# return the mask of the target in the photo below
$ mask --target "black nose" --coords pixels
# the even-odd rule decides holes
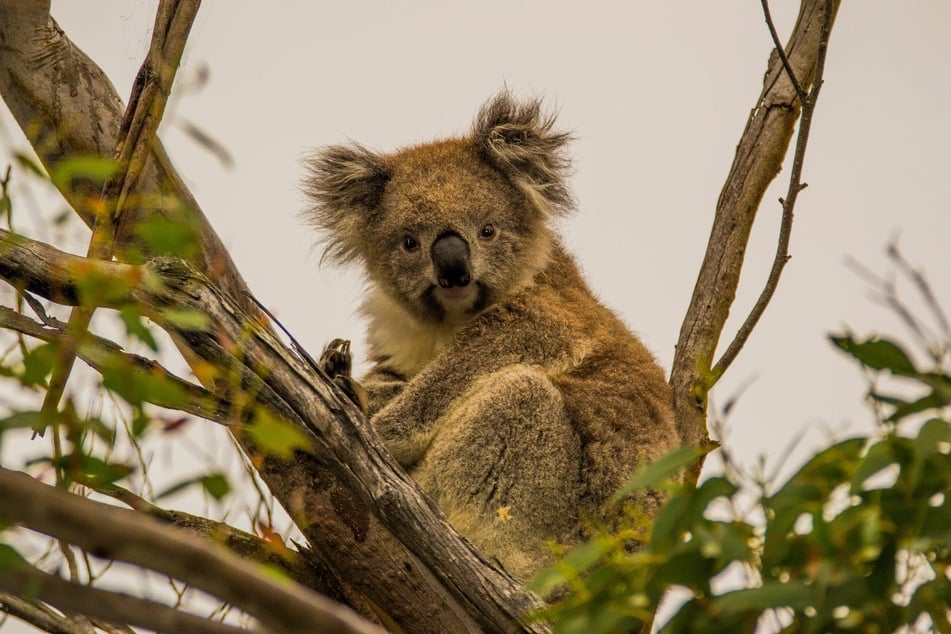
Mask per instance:
[[[469,248],[466,242],[456,233],[447,233],[438,238],[431,247],[431,255],[438,283],[442,288],[461,287],[467,286],[471,280],[471,271],[469,259]]]

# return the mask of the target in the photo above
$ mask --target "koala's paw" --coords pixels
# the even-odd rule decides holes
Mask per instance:
[[[352,355],[350,349],[350,340],[334,339],[324,349],[321,355],[319,363],[320,367],[330,378],[335,379],[340,376],[351,377],[352,361]]]
[[[334,382],[352,402],[356,405],[366,414],[368,410],[368,403],[365,391],[351,375],[352,365],[352,355],[350,351],[350,340],[334,339],[324,349],[319,361],[319,366]]]

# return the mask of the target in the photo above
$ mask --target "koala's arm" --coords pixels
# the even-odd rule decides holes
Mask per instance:
[[[402,392],[407,383],[406,378],[389,368],[384,364],[377,364],[359,381],[366,394],[367,403],[366,412],[367,416],[371,418]]]

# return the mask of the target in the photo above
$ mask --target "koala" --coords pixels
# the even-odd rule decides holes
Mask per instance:
[[[550,541],[571,545],[583,537],[583,525],[601,516],[605,503],[638,468],[677,444],[668,385],[658,362],[617,316],[595,297],[551,224],[575,207],[565,179],[571,164],[565,151],[571,135],[554,130],[554,117],[543,112],[540,100],[518,101],[505,90],[483,105],[468,135],[413,146],[383,155],[355,143],[319,149],[309,160],[305,189],[314,204],[305,213],[322,237],[325,258],[336,264],[359,263],[365,272],[367,287],[361,310],[368,322],[369,372],[350,389],[392,454],[467,539],[518,578],[526,579],[552,560]],[[323,355],[327,370],[348,380],[349,346],[337,341]],[[640,503],[657,506],[648,495]]]

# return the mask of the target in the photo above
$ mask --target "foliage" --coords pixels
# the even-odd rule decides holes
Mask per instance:
[[[631,534],[622,532],[601,536],[579,548],[534,579],[534,588],[544,594],[567,584],[568,595],[540,616],[553,619],[557,633],[635,631],[649,622],[670,588],[680,588],[688,597],[660,632],[745,632],[756,628],[802,632],[861,631],[893,632],[905,626],[951,632],[951,499],[951,376],[941,371],[920,371],[900,345],[884,339],[857,340],[847,335],[831,337],[833,344],[856,360],[876,378],[900,377],[914,397],[885,396],[873,387],[869,398],[885,407],[879,434],[838,441],[811,458],[785,484],[753,494],[729,471],[690,488],[669,478],[672,469],[649,468],[634,479],[635,486],[665,489],[669,498],[656,517],[648,543],[641,550],[630,550]],[[685,467],[693,459],[689,451],[666,459]],[[721,590],[745,573],[745,588]],[[738,513],[751,496],[755,495],[751,510]]]
[[[0,449],[4,440],[35,431],[45,438],[35,437],[30,449],[37,454],[22,464],[0,464],[7,468],[23,468],[66,489],[82,494],[90,490],[125,501],[140,496],[150,503],[189,490],[211,499],[225,503],[237,487],[215,464],[208,471],[183,477],[155,492],[151,480],[149,443],[175,443],[191,417],[168,410],[188,409],[187,383],[171,375],[158,363],[135,356],[88,331],[74,332],[69,325],[47,314],[51,307],[18,290],[14,308],[0,307],[0,321],[5,349],[0,354],[0,387],[9,398],[0,405]],[[114,310],[96,309],[107,316],[97,328],[116,341],[126,334],[126,346],[144,348],[157,359],[169,356],[160,332],[140,307],[129,300]],[[299,432],[263,410],[234,405],[231,416],[245,424],[261,451],[258,461],[266,454],[288,456],[308,443]],[[172,256],[188,257],[196,248],[195,232],[157,214],[139,227],[139,236],[155,251]],[[19,168],[49,185],[81,176],[100,185],[114,170],[112,161],[83,157],[65,161],[48,175],[30,158],[18,155]],[[111,276],[90,267],[72,272],[81,304],[93,308],[105,297],[126,298],[137,281]],[[95,373],[79,367],[71,376],[68,390],[58,405],[41,405],[49,390],[54,369],[72,352],[93,352]],[[162,316],[183,329],[207,329],[207,315],[173,306],[162,308]],[[1,182],[0,212],[11,229],[15,201],[7,188],[15,173],[8,167]],[[276,534],[270,526],[271,500],[261,500],[256,513],[268,513],[253,522],[259,530]],[[27,317],[41,335],[38,341],[19,332],[13,321]],[[0,534],[0,549],[14,550],[19,542],[12,531]],[[240,377],[226,378],[236,385]]]

